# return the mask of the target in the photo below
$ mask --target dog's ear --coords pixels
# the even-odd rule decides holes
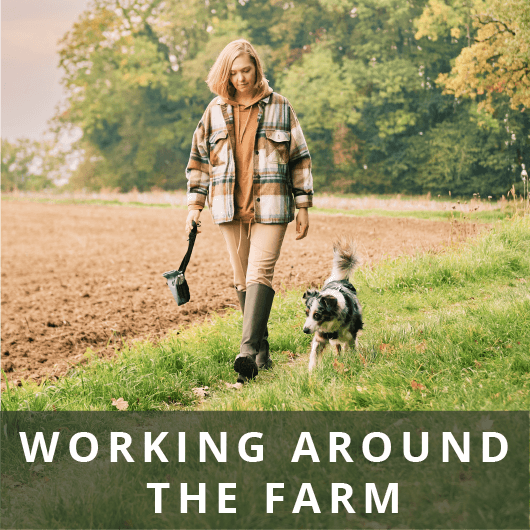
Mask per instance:
[[[338,303],[337,299],[334,296],[329,295],[321,297],[321,299],[326,308],[331,309],[333,310],[337,308]]]
[[[318,295],[318,291],[313,289],[309,290],[308,290],[304,293],[303,298],[304,300],[308,300],[310,298],[314,297]]]

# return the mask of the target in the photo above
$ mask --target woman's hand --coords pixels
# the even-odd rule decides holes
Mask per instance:
[[[303,208],[299,208],[296,218],[296,231],[299,235],[296,238],[296,240],[302,239],[307,236],[309,227],[308,212],[307,208],[301,207]]]
[[[199,219],[201,211],[201,210],[196,209],[198,210],[190,210],[188,213],[186,221],[185,228],[186,234],[190,233],[193,227],[192,226],[192,221],[194,221],[198,224]],[[198,233],[202,232],[198,229]]]

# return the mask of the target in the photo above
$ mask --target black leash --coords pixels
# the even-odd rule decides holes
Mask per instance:
[[[198,231],[198,226],[200,226],[200,221],[199,224],[192,220],[192,230],[190,231],[188,239],[189,243],[187,252],[182,261],[179,268],[179,272],[184,273],[188,265],[193,249],[197,235]]]
[[[162,274],[166,280],[172,294],[175,300],[179,306],[187,303],[190,299],[190,294],[188,285],[186,280],[184,274],[189,262],[195,242],[197,236],[199,223],[192,221],[192,229],[190,232],[188,239],[188,249],[184,257],[178,270],[173,270]]]

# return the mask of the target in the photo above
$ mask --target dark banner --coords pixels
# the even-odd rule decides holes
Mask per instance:
[[[529,415],[525,412],[147,412],[1,412],[1,528],[165,529],[384,528],[440,528],[523,529],[529,525]]]

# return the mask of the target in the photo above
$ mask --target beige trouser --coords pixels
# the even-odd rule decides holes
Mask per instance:
[[[241,291],[246,291],[247,286],[252,283],[259,283],[264,284],[271,288],[275,265],[279,257],[282,244],[288,224],[268,224],[243,222],[238,219],[230,222],[218,224],[226,242],[234,275],[234,286]]]

